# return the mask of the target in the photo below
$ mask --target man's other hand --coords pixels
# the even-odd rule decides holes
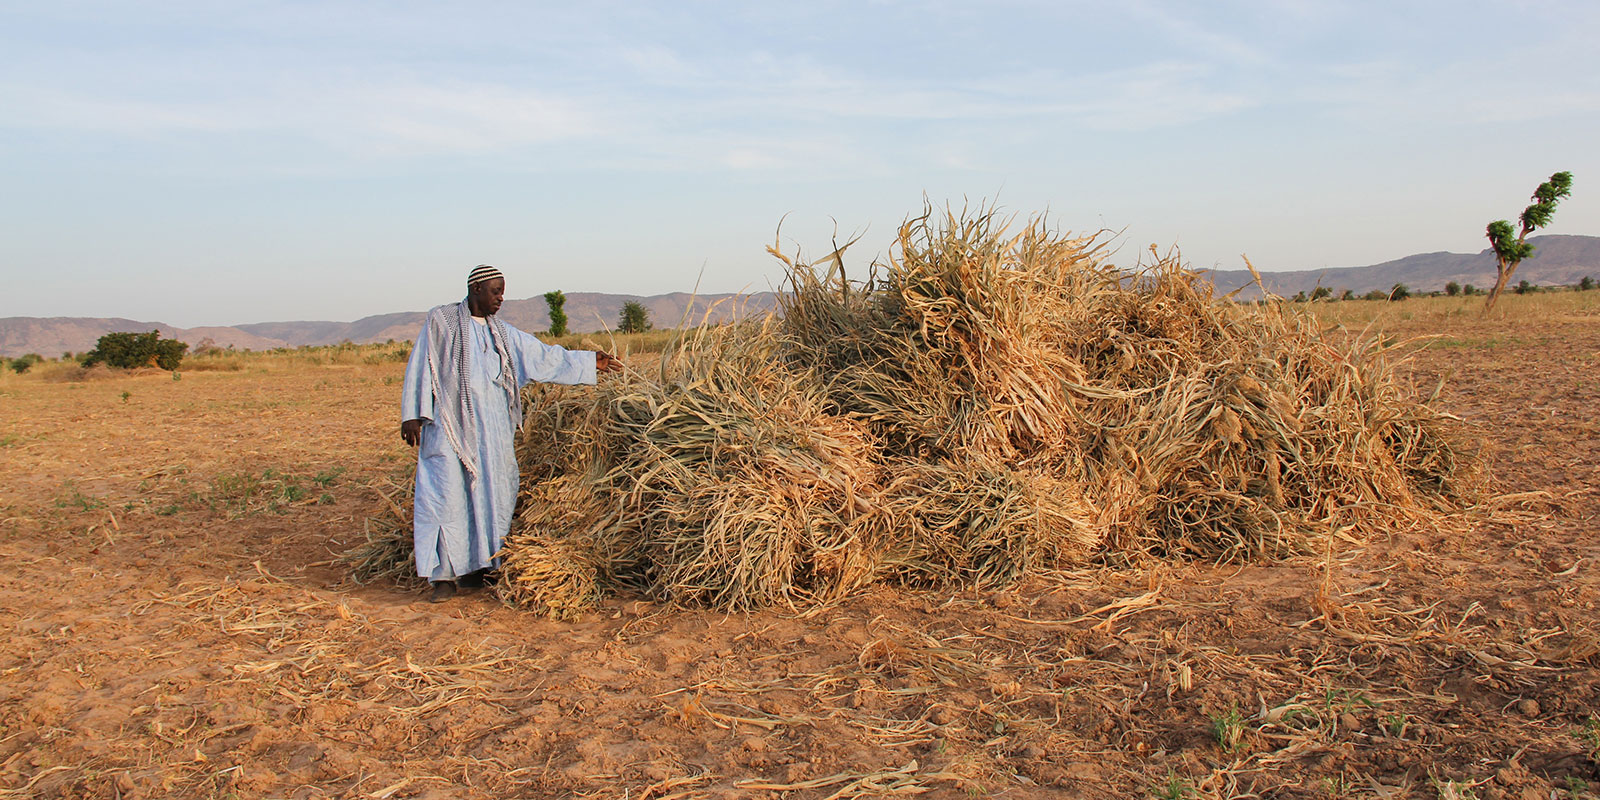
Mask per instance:
[[[402,439],[409,445],[414,447],[418,445],[420,440],[420,431],[425,420],[419,419],[413,419],[402,422],[400,429]]]
[[[596,368],[597,372],[605,373],[621,371],[624,366],[622,362],[604,351],[596,351]]]

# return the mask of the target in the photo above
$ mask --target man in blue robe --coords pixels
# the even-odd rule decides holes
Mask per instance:
[[[431,308],[414,344],[406,370],[401,402],[401,438],[420,449],[414,493],[414,540],[417,574],[431,582],[433,603],[453,597],[458,582],[465,587],[481,586],[484,574],[496,564],[494,557],[508,532],[519,488],[519,475],[514,453],[514,432],[523,419],[519,389],[531,381],[567,384],[595,384],[597,373],[621,370],[621,363],[602,351],[571,351],[547,344],[495,317],[504,298],[505,278],[496,268],[482,264],[469,274],[465,301]]]

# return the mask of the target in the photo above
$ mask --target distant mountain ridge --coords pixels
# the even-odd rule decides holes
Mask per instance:
[[[426,312],[419,310],[369,316],[350,322],[322,321],[286,321],[184,329],[162,323],[115,318],[18,317],[0,318],[0,355],[13,357],[32,352],[49,357],[86,351],[105,333],[160,330],[164,337],[180,339],[195,347],[208,340],[217,346],[256,350],[350,342],[363,343],[413,339]],[[1359,295],[1375,289],[1386,291],[1399,282],[1418,292],[1441,290],[1448,281],[1488,288],[1495,279],[1495,260],[1488,249],[1475,254],[1435,253],[1417,254],[1371,266],[1261,273],[1268,291],[1286,297],[1324,285],[1338,293],[1348,289]],[[766,312],[776,306],[777,295],[765,292],[751,295],[720,294],[695,296],[685,293],[644,296],[597,293],[567,293],[565,307],[571,331],[588,333],[614,326],[624,301],[642,302],[656,327],[676,327],[680,320],[722,322]],[[1531,238],[1536,253],[1521,265],[1515,277],[1539,285],[1572,285],[1589,275],[1600,280],[1600,236],[1544,235]],[[499,313],[510,323],[529,332],[548,328],[547,306],[542,297],[506,301]],[[1200,270],[1214,281],[1219,295],[1240,289],[1240,299],[1252,299],[1260,294],[1247,270]]]
[[[1262,279],[1268,290],[1278,295],[1288,297],[1302,291],[1308,294],[1318,286],[1326,286],[1338,294],[1347,288],[1358,295],[1374,290],[1389,291],[1396,283],[1404,283],[1411,291],[1440,291],[1449,281],[1485,289],[1492,286],[1496,277],[1496,260],[1488,248],[1475,254],[1440,252],[1413,255],[1375,265],[1286,272],[1262,272]],[[1600,237],[1581,235],[1542,235],[1529,239],[1536,247],[1533,256],[1522,263],[1515,274],[1515,281],[1526,280],[1535,285],[1571,285],[1588,276],[1600,279]],[[1245,287],[1238,296],[1242,299],[1252,299],[1260,295],[1248,270],[1201,270],[1211,277],[1220,295]]]
[[[225,348],[263,350],[284,347],[335,344],[346,341],[364,343],[413,339],[427,311],[408,311],[369,316],[350,322],[322,321],[292,321],[242,324],[237,326],[184,328],[153,321],[138,321],[122,318],[16,317],[0,318],[0,355],[15,357],[30,352],[53,358],[65,352],[80,353],[91,349],[102,334],[160,330],[163,337],[186,341],[193,349],[204,342]],[[656,327],[677,327],[681,321],[722,323],[774,309],[778,297],[770,292],[747,295],[725,294],[697,296],[685,293],[644,296],[597,293],[568,293],[564,307],[571,332],[590,333],[614,327],[624,302],[642,302]],[[505,301],[498,314],[512,325],[531,332],[548,329],[548,307],[542,296]]]

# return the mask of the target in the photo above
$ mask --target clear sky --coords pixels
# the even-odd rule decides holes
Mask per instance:
[[[188,326],[299,319],[347,320],[456,300],[468,268],[484,261],[506,270],[512,298],[558,289],[647,295],[681,291],[772,289],[781,273],[765,252],[783,218],[784,245],[822,254],[833,232],[865,232],[855,252],[860,262],[885,253],[897,224],[923,204],[991,200],[1021,215],[1045,211],[1061,230],[1123,230],[1119,261],[1132,262],[1148,245],[1175,246],[1197,267],[1241,268],[1240,253],[1268,271],[1363,265],[1424,251],[1481,251],[1487,221],[1517,216],[1535,185],[1559,169],[1574,172],[1574,190],[1549,233],[1600,233],[1600,2],[1161,2],[375,2],[104,2],[0,0],[0,316],[119,316]]]

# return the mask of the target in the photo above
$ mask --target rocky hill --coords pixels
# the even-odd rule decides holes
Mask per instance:
[[[1413,255],[1376,265],[1287,272],[1262,272],[1263,282],[1272,293],[1287,297],[1301,291],[1309,293],[1319,286],[1326,286],[1337,294],[1348,288],[1358,295],[1374,290],[1389,291],[1396,283],[1403,283],[1413,291],[1439,291],[1450,281],[1487,289],[1493,285],[1496,275],[1495,257],[1489,249],[1473,254],[1439,252]],[[1536,246],[1535,254],[1519,266],[1514,278],[1543,286],[1577,284],[1585,275],[1600,280],[1600,237],[1577,235],[1543,235],[1530,239]],[[1220,294],[1247,287],[1239,296],[1246,300],[1259,295],[1248,270],[1208,270]]]
[[[228,327],[181,328],[160,322],[112,318],[20,317],[0,318],[0,355],[15,357],[30,352],[53,358],[65,352],[79,353],[92,348],[99,337],[105,333],[159,330],[163,337],[182,340],[195,347],[206,341],[220,347],[257,350],[350,342],[361,343],[411,339],[420,326],[426,311],[419,310],[370,316],[350,322],[322,321],[293,321],[244,324]],[[615,327],[622,305],[629,300],[643,303],[656,327],[677,327],[681,321],[718,323],[769,310],[775,305],[776,296],[769,292],[752,295],[695,295],[676,293],[648,297],[597,293],[570,293],[564,306],[570,331],[584,333]],[[512,324],[527,331],[541,331],[548,327],[547,303],[540,297],[504,301],[499,314]]]
[[[350,322],[324,321],[287,321],[186,329],[159,323],[116,318],[0,318],[0,355],[15,357],[29,352],[51,357],[88,350],[103,333],[160,330],[163,336],[189,342],[192,348],[208,340],[218,346],[253,350],[351,342],[361,343],[411,339],[419,327],[426,311],[418,310],[370,316]],[[1473,254],[1439,252],[1413,255],[1376,265],[1287,272],[1263,272],[1263,280],[1269,290],[1284,297],[1325,285],[1337,294],[1347,288],[1359,295],[1375,289],[1386,291],[1399,282],[1418,292],[1441,290],[1448,281],[1488,288],[1495,279],[1495,262],[1489,250]],[[752,295],[694,295],[677,293],[649,297],[598,293],[569,293],[564,307],[571,331],[586,333],[614,327],[624,301],[642,302],[656,327],[676,327],[681,322],[723,322],[772,309],[777,296],[766,292]],[[1537,248],[1533,256],[1522,264],[1515,277],[1539,285],[1573,285],[1587,275],[1600,280],[1600,236],[1546,235],[1532,238]],[[540,331],[548,327],[547,307],[542,297],[506,301],[499,314],[523,330]],[[1221,294],[1243,288],[1238,297],[1248,300],[1260,294],[1246,270],[1207,270]]]

